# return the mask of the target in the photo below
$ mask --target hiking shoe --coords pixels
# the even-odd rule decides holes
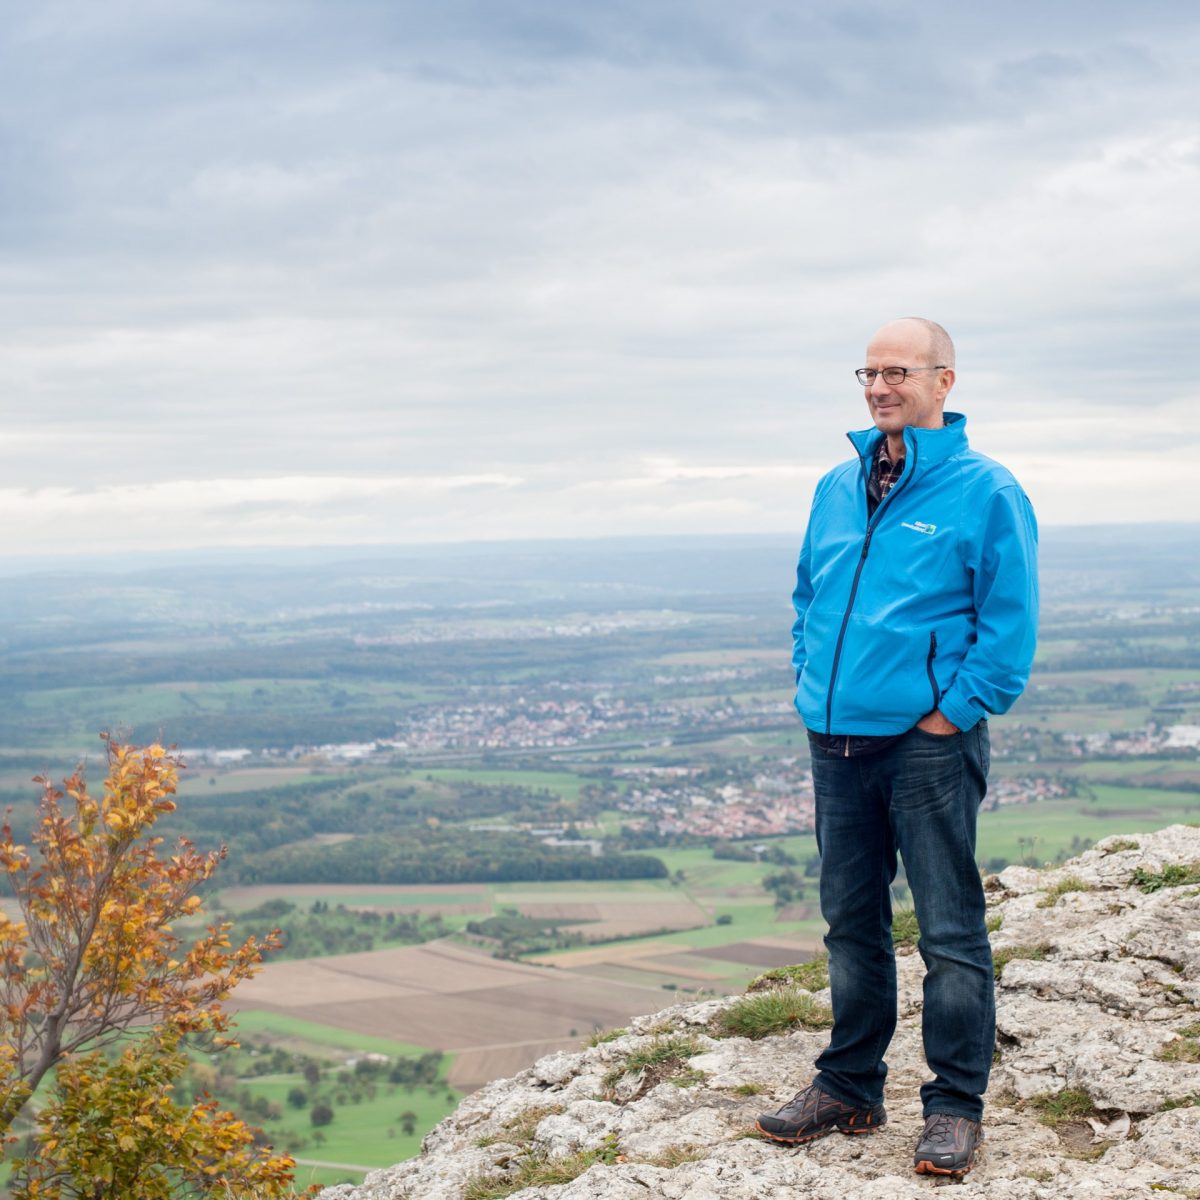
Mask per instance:
[[[843,1103],[813,1084],[800,1092],[791,1100],[774,1113],[760,1115],[756,1123],[757,1130],[771,1140],[791,1144],[798,1144],[818,1139],[838,1130],[847,1135],[872,1133],[886,1123],[886,1114],[882,1104],[864,1110]]]
[[[941,1113],[934,1113],[927,1118],[914,1155],[914,1168],[916,1172],[943,1175],[964,1175],[973,1165],[977,1148],[984,1138],[981,1123],[967,1118]]]

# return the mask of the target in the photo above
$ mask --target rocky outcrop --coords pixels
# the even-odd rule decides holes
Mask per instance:
[[[1150,835],[1109,839],[1061,868],[1043,871],[1012,867],[987,881],[996,958],[998,1042],[980,1160],[956,1194],[1000,1200],[1198,1200],[1200,1190],[1200,829],[1177,826]],[[728,998],[674,1008],[634,1021],[626,1033],[587,1049],[550,1056],[515,1078],[494,1082],[470,1097],[426,1138],[419,1158],[370,1174],[361,1186],[327,1189],[320,1200],[486,1200],[508,1194],[516,1200],[757,1200],[772,1197],[824,1200],[906,1200],[946,1181],[911,1174],[911,1150],[921,1123],[918,1088],[925,1074],[920,1035],[922,960],[911,952],[899,956],[902,1015],[889,1055],[888,1126],[869,1137],[833,1136],[793,1150],[747,1136],[758,1112],[778,1107],[805,1083],[827,1033],[803,1028],[757,1039],[727,1036],[717,1023],[740,999]],[[817,991],[812,1017],[829,996]]]

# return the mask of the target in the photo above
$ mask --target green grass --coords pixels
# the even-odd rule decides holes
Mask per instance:
[[[1200,1063],[1200,1021],[1177,1031],[1178,1036],[1163,1046],[1156,1056],[1160,1061],[1187,1063]]]
[[[709,1153],[708,1147],[685,1145],[669,1146],[660,1153],[645,1160],[648,1165],[672,1169],[688,1162],[699,1161],[707,1157]]]
[[[1082,797],[1082,811],[1085,816],[1095,810],[1101,812],[1132,809],[1150,812],[1162,810],[1168,812],[1187,813],[1200,811],[1200,793],[1162,788],[1143,788],[1098,782],[1087,784],[1089,791]]]
[[[915,912],[912,908],[897,907],[893,913],[892,930],[893,942],[896,947],[915,947],[920,937],[920,931]]]
[[[682,848],[668,847],[655,849],[652,853],[663,861],[671,875],[683,870],[688,888],[691,892],[719,893],[731,888],[740,888],[749,885],[757,886],[764,875],[779,868],[759,863],[715,859],[708,847],[692,847]]]
[[[213,904],[205,906],[210,909],[218,906],[233,914],[258,907],[269,900],[277,898],[286,900],[302,912],[308,911],[312,900],[319,899],[334,909],[339,905],[358,908],[377,907],[384,909],[435,906],[454,904],[472,905],[492,902],[492,896],[482,884],[479,891],[411,893],[381,890],[377,892],[360,893],[314,890],[307,899],[299,897],[294,891],[287,891],[294,885],[277,885],[263,884],[238,887],[234,895],[236,903],[225,905],[227,892],[216,893]],[[479,919],[480,914],[473,914],[469,919]]]
[[[805,963],[776,967],[760,974],[750,982],[746,991],[757,992],[787,986],[799,987],[811,992],[820,991],[829,985],[828,966],[827,956],[820,955]]]
[[[1095,1105],[1089,1094],[1081,1089],[1066,1089],[1056,1093],[1042,1093],[1027,1100],[1027,1105],[1037,1111],[1041,1122],[1052,1128],[1069,1121],[1081,1121],[1096,1113]]]
[[[1152,893],[1162,889],[1200,883],[1200,862],[1188,864],[1169,864],[1160,872],[1149,872],[1140,867],[1136,868],[1131,878],[1134,885],[1145,893]]]
[[[1127,838],[1118,838],[1111,841],[1103,847],[1103,853],[1107,855],[1120,852],[1137,850],[1140,849],[1140,843],[1135,840]]]
[[[651,1041],[628,1052],[620,1063],[614,1066],[605,1076],[603,1082],[605,1088],[611,1090],[626,1076],[639,1074],[645,1072],[648,1078],[643,1084],[643,1090],[649,1090],[649,1085],[677,1076],[687,1069],[686,1064],[687,1059],[702,1052],[704,1048],[695,1035],[691,1034],[658,1035]]]
[[[336,1106],[334,1121],[320,1130],[325,1141],[316,1145],[308,1107],[294,1110],[286,1102],[287,1094],[294,1086],[310,1091],[300,1074],[244,1080],[244,1085],[255,1095],[261,1095],[280,1104],[284,1112],[278,1120],[260,1122],[271,1143],[302,1158],[349,1164],[370,1168],[390,1165],[418,1153],[422,1136],[455,1108],[461,1096],[456,1092],[452,1101],[446,1098],[449,1093],[444,1084],[408,1088],[379,1082],[375,1098]],[[404,1135],[400,1114],[409,1111],[416,1115],[414,1134]],[[323,1081],[322,1092],[337,1092],[337,1083]],[[297,1138],[309,1139],[303,1149],[291,1150]]]
[[[481,768],[432,768],[415,768],[411,773],[411,779],[418,780],[431,778],[435,781],[457,783],[463,782],[491,786],[505,786],[527,788],[535,791],[546,790],[571,801],[578,800],[581,788],[591,781],[577,774],[558,771],[541,771],[525,769]]]
[[[277,1103],[283,1113],[278,1120],[250,1119],[261,1125],[269,1140],[280,1149],[293,1153],[297,1158],[359,1166],[362,1170],[297,1166],[296,1178],[301,1187],[311,1183],[361,1182],[366,1169],[390,1165],[417,1154],[422,1136],[455,1108],[462,1095],[444,1083],[453,1056],[442,1057],[437,1083],[410,1088],[377,1080],[375,1097],[335,1106],[335,1120],[320,1130],[323,1141],[317,1144],[307,1107],[297,1110],[287,1103],[288,1092],[296,1086],[313,1095],[314,1091],[298,1073],[245,1078],[241,1082],[252,1094]],[[357,1034],[322,1024],[258,1010],[235,1013],[235,1032],[341,1063],[349,1052],[375,1052],[395,1057],[425,1054],[427,1048],[374,1036]],[[340,1088],[334,1079],[323,1079],[317,1090],[324,1094],[336,1094]],[[415,1115],[414,1133],[405,1135],[401,1114],[409,1111]]]
[[[618,1027],[607,1030],[596,1030],[584,1041],[588,1047],[594,1047],[617,1040],[628,1032],[627,1028]]]
[[[1017,960],[1036,961],[1043,961],[1048,953],[1052,948],[1047,942],[1033,945],[1021,945],[998,948],[993,951],[994,976],[998,981],[1002,976],[1004,969],[1009,962]]]
[[[651,1043],[634,1049],[627,1054],[624,1063],[624,1073],[634,1073],[672,1061],[680,1061],[701,1052],[703,1048],[693,1034],[658,1036]]]
[[[829,1009],[817,1004],[810,992],[791,987],[782,987],[745,995],[717,1014],[713,1021],[714,1036],[758,1039],[778,1033],[799,1029],[815,1030],[829,1028],[832,1024],[832,1014]]]
[[[234,1037],[240,1032],[270,1038],[276,1041],[302,1043],[319,1051],[323,1048],[337,1053],[326,1054],[325,1057],[345,1057],[341,1052],[371,1052],[385,1054],[391,1057],[418,1056],[427,1052],[429,1048],[370,1035],[354,1033],[331,1026],[265,1011],[249,1009],[235,1012]],[[442,1059],[442,1076],[448,1070],[453,1060],[449,1054]]]
[[[621,940],[619,945],[669,945],[673,947],[689,947],[702,954],[704,949],[759,937],[789,933],[807,933],[818,939],[825,931],[824,922],[818,917],[796,922],[779,921],[773,905],[765,903],[731,906],[726,910],[735,918],[731,924],[719,926],[713,925],[661,935]],[[536,962],[544,955],[527,956],[527,961]],[[600,947],[606,943],[596,942],[588,945]]]
[[[1110,836],[1147,833],[1181,821],[1192,820],[1200,809],[1200,794],[1150,791],[1097,785],[1097,803],[1093,803],[1080,796],[1025,805],[1011,805],[979,814],[977,856],[980,862],[999,856],[1014,864],[1029,861],[1030,865],[1040,866],[1072,856],[1072,839],[1083,838],[1096,842]]]
[[[1196,763],[1183,762],[1178,759],[1161,759],[1140,756],[1129,760],[1078,762],[1071,765],[1070,771],[1073,776],[1098,781],[1133,779],[1155,779],[1159,777],[1172,782],[1177,776],[1188,777],[1196,775],[1198,770]]]
[[[170,741],[172,724],[202,714],[229,714],[256,710],[269,705],[273,713],[302,716],[327,709],[331,693],[357,708],[386,706],[393,709],[419,702],[427,690],[405,685],[340,681],[335,684],[301,679],[250,678],[234,680],[167,681],[130,685],[110,685],[33,690],[23,693],[23,723],[35,724],[39,718],[53,717],[58,731],[95,733],[98,729],[162,725],[165,737]]]
[[[614,1163],[620,1153],[615,1135],[608,1135],[600,1147],[553,1159],[536,1154],[531,1154],[522,1159],[514,1173],[501,1177],[479,1174],[468,1181],[462,1194],[462,1200],[500,1200],[524,1189],[565,1184],[576,1179],[596,1163]]]
[[[1054,907],[1060,897],[1071,892],[1088,892],[1092,890],[1092,885],[1076,876],[1068,876],[1057,883],[1046,889],[1044,897],[1039,901],[1037,907],[1046,908]]]
[[[180,775],[179,795],[185,799],[190,796],[200,797],[237,794],[249,791],[257,792],[333,779],[337,773],[299,770],[294,767],[273,768],[256,765],[250,768],[216,769],[204,764],[187,767]]]
[[[493,1142],[502,1141],[521,1146],[526,1146],[533,1141],[539,1124],[548,1116],[560,1114],[565,1110],[562,1105],[555,1104],[535,1107],[525,1110],[503,1125],[503,1134],[493,1135],[488,1141]]]

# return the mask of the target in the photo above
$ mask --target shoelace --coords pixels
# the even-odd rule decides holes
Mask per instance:
[[[824,1105],[835,1108],[843,1107],[834,1098],[814,1087],[811,1086],[797,1093],[779,1112],[795,1108],[800,1119],[818,1119]]]
[[[955,1140],[954,1131],[955,1119],[949,1115],[939,1113],[932,1116],[931,1121],[926,1129],[922,1140],[927,1142],[947,1139],[952,1142]]]

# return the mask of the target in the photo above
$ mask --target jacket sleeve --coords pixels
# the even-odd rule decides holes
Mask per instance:
[[[1038,613],[1037,528],[1031,505],[1019,486],[1011,485],[997,490],[988,498],[973,548],[968,548],[968,560],[973,572],[973,595],[976,614],[976,640],[962,662],[955,678],[938,705],[944,716],[961,729],[969,729],[987,714],[1004,714],[1021,694],[1029,677],[1035,650]]]
[[[806,660],[804,637],[804,627],[807,610],[814,594],[811,577],[811,541],[812,521],[811,517],[804,537],[797,567],[797,579],[792,599],[796,616],[792,628],[793,653],[792,658],[796,681],[798,685]]]

